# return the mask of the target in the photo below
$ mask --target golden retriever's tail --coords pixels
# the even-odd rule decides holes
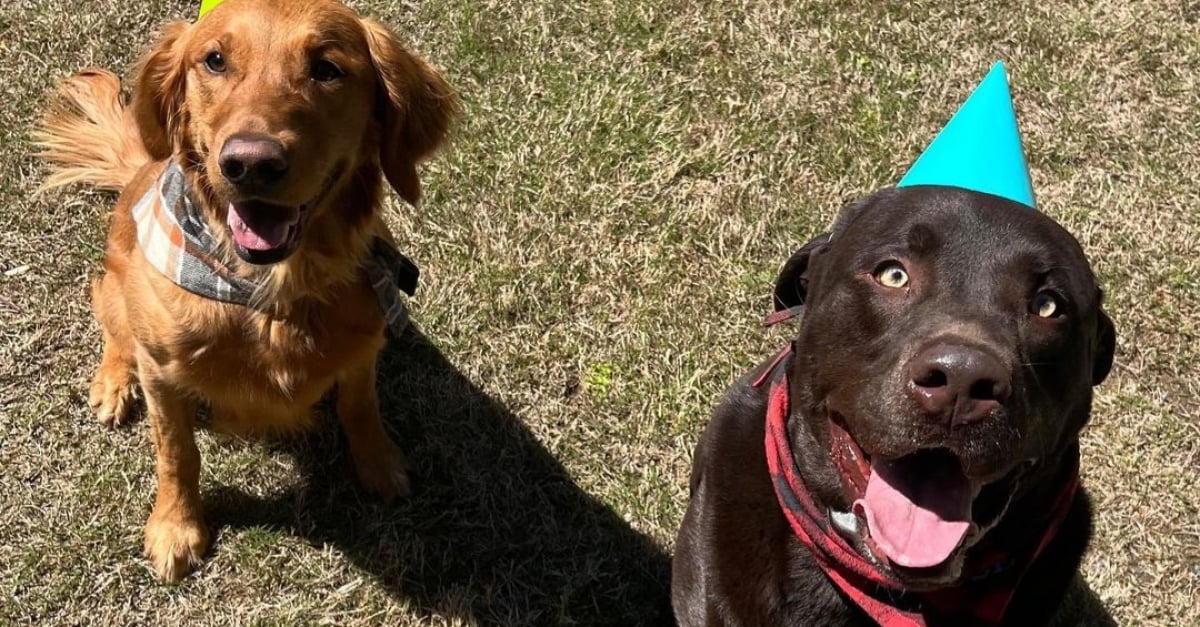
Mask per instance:
[[[42,151],[37,154],[51,163],[53,171],[41,187],[47,189],[78,183],[90,184],[101,189],[120,191],[130,182],[141,167],[152,160],[130,118],[126,118],[126,105],[122,97],[119,77],[110,72],[100,69],[89,69],[80,72],[61,83],[39,130],[34,133],[35,141]]]

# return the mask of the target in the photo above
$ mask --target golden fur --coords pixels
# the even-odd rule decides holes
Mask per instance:
[[[332,0],[228,0],[196,23],[170,23],[138,65],[130,103],[123,102],[118,77],[103,70],[85,70],[64,82],[39,134],[44,156],[56,166],[46,186],[82,183],[122,192],[112,215],[103,272],[93,283],[93,308],[103,329],[104,351],[89,394],[100,421],[111,426],[129,419],[135,385],[143,390],[156,451],[158,490],[145,535],[145,551],[162,579],[177,581],[197,565],[210,544],[198,490],[200,459],[193,433],[196,407],[207,403],[217,427],[243,432],[295,429],[308,423],[312,406],[336,385],[336,411],[345,430],[358,476],[367,488],[388,498],[407,492],[406,462],[381,425],[375,388],[375,363],[384,342],[384,319],[361,267],[371,236],[390,237],[379,215],[383,176],[404,199],[415,204],[420,193],[415,165],[439,146],[459,103],[435,69],[404,48],[388,30]],[[315,202],[303,217],[296,252],[274,265],[237,264],[239,272],[261,285],[254,309],[206,299],[185,291],[151,267],[139,249],[130,207],[150,188],[170,158],[184,166],[189,185],[210,227],[224,243],[218,253],[232,262],[226,216],[234,190],[221,174],[216,157],[226,137],[245,131],[270,135],[286,146],[291,165],[275,199],[281,203]],[[330,84],[309,80],[314,58],[330,58],[346,75]],[[206,69],[204,58],[213,48],[222,51],[231,70],[218,76]]]

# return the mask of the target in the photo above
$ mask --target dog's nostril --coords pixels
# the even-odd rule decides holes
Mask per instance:
[[[934,388],[945,387],[948,383],[947,375],[940,369],[932,368],[913,379],[913,383],[919,387],[928,388]]]
[[[985,401],[994,401],[998,403],[1003,404],[1007,402],[1009,398],[1011,387],[1010,382],[1002,378],[998,379],[984,378],[972,383],[968,390],[968,395],[970,399]]]
[[[970,386],[968,392],[970,398],[977,400],[1001,400],[1002,391],[1002,387],[998,382],[988,379],[983,379],[973,382]]]
[[[245,176],[246,170],[245,164],[241,161],[237,159],[223,159],[220,163],[220,168],[223,175],[231,181],[235,182],[241,179]]]
[[[281,157],[268,159],[259,165],[260,175],[265,181],[271,182],[279,179],[285,174],[288,168],[288,163]]]

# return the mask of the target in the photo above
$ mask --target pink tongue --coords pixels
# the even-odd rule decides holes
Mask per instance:
[[[292,226],[296,224],[298,217],[284,213],[266,218],[261,217],[251,217],[240,210],[238,204],[232,202],[229,206],[227,222],[236,243],[248,250],[271,250],[286,244]],[[285,208],[280,207],[267,210],[275,212],[288,212]]]
[[[970,484],[956,461],[947,457],[920,454],[891,462],[875,461],[863,497],[854,503],[855,511],[865,516],[871,538],[893,564],[910,568],[928,568],[944,563],[958,546],[969,529],[973,496]]]

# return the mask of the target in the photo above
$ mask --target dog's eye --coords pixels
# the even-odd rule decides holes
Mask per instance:
[[[874,272],[874,277],[877,282],[885,287],[896,289],[903,288],[907,286],[909,282],[909,275],[902,265],[897,262],[887,262]]]
[[[345,74],[337,65],[330,61],[322,59],[318,60],[313,63],[310,71],[312,79],[319,82],[327,82],[335,80],[344,76]]]
[[[1053,294],[1046,292],[1040,292],[1035,297],[1032,303],[1032,311],[1041,318],[1053,318],[1061,315],[1061,308],[1057,299]]]
[[[204,60],[204,65],[209,72],[216,74],[223,74],[227,69],[226,61],[222,53],[215,51],[208,54]]]

